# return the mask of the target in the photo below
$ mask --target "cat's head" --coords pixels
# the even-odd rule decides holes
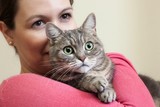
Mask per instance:
[[[51,46],[50,49],[50,56],[52,64],[54,68],[52,69],[61,69],[68,71],[83,73],[87,73],[89,70],[93,68],[104,59],[105,55],[102,44],[97,37],[96,30],[96,19],[94,14],[92,12],[86,19],[80,28],[79,28],[72,30],[63,31],[52,23],[47,23],[46,26],[46,30],[47,36],[50,41]]]

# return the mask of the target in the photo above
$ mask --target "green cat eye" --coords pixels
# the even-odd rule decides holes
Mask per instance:
[[[63,52],[68,55],[74,54],[73,53],[74,51],[72,47],[70,46],[66,46],[65,48],[64,46]]]
[[[86,43],[85,46],[85,50],[90,51],[94,48],[94,44],[90,41]]]

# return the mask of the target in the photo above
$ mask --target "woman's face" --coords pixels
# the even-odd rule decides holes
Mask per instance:
[[[45,32],[45,26],[46,22],[51,22],[58,26],[60,28],[64,30],[72,29],[76,28],[76,25],[72,15],[73,15],[73,11],[71,6],[69,0],[19,0],[19,6],[18,11],[15,18],[15,28],[12,32],[14,45],[18,51],[20,58],[22,69],[21,67],[21,72],[32,72],[37,73],[42,75],[44,74],[52,68],[49,65],[49,57],[48,53],[49,49],[48,41]]]

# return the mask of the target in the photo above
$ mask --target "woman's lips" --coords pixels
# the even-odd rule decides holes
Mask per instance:
[[[46,51],[45,54],[49,54],[49,51]]]

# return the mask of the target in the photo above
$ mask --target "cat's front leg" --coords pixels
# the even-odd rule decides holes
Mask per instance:
[[[107,87],[108,86],[108,82],[104,77],[100,76],[86,76],[86,78],[85,76],[81,82],[80,83],[80,87],[79,85],[80,89],[82,89],[83,90],[92,92],[97,93],[103,92]]]
[[[98,94],[98,98],[103,102],[108,103],[110,103],[116,100],[116,93],[111,84],[110,85],[109,84],[107,88],[106,86],[106,88],[103,92],[99,92]]]
[[[111,83],[109,83],[105,77],[101,76],[85,76],[87,77],[83,78],[83,81],[81,81],[81,86],[80,86],[82,90],[84,90],[96,93],[98,94],[98,98],[103,102],[105,103],[109,103],[115,101],[116,97],[116,94],[113,88]]]

